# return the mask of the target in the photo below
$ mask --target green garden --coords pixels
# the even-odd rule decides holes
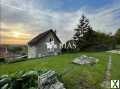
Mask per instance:
[[[33,69],[36,70],[47,70],[51,69],[56,71],[57,73],[62,75],[62,78],[66,88],[71,89],[79,89],[80,87],[85,85],[92,88],[93,89],[101,89],[101,86],[100,86],[103,80],[104,80],[106,67],[108,62],[108,58],[110,54],[112,57],[112,67],[111,74],[110,78],[113,79],[120,80],[120,70],[119,72],[120,64],[120,56],[119,54],[115,54],[104,52],[81,52],[79,53],[68,53],[61,55],[49,57],[41,58],[31,59],[27,59],[29,60],[14,63],[6,64],[1,64],[0,67],[0,75],[6,74],[10,75],[16,72],[17,71],[28,71]],[[73,65],[72,60],[77,57],[84,54],[90,56],[92,56],[98,58],[100,61],[96,64],[92,66],[90,65],[80,65],[74,64]],[[81,82],[82,80],[82,84]]]

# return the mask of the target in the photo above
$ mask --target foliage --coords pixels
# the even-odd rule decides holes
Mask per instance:
[[[5,58],[1,57],[0,58],[0,63],[1,63],[5,62]]]
[[[8,50],[14,53],[19,52],[17,51],[22,51],[22,48],[17,46],[13,46],[15,47],[9,47]]]
[[[87,48],[85,49],[92,47],[92,46],[97,44],[97,37],[96,32],[91,29],[89,29],[88,32],[85,33],[83,37],[84,42],[85,40],[84,48]]]
[[[120,49],[120,45],[116,45],[116,49]]]
[[[79,40],[82,36],[83,38],[83,35],[91,29],[90,24],[89,26],[89,21],[83,14],[78,25],[78,28],[74,30],[76,31],[76,32],[74,36],[74,39]]]
[[[115,47],[115,43],[112,36],[109,35],[104,33],[94,31],[90,25],[89,24],[89,20],[83,15],[81,18],[77,29],[75,29],[76,32],[74,36],[73,37],[76,43],[77,48],[77,52],[79,49],[79,51],[83,50],[87,50],[92,49],[94,51],[98,51],[96,50],[103,49],[100,51],[104,50],[111,49]]]
[[[14,73],[13,73],[10,75],[6,77],[5,75],[5,77],[1,77],[0,80],[1,78],[0,87],[1,88],[2,88],[7,85],[8,88],[6,89],[10,88],[11,89],[25,89],[34,88],[32,87],[37,88],[38,84],[37,86],[38,81],[37,83],[38,77],[38,75],[40,75],[45,72],[41,70],[37,71],[33,70],[28,71],[20,70],[22,71],[18,71]]]
[[[115,39],[116,37],[117,44],[120,44],[120,27],[115,34]]]
[[[22,53],[24,56],[27,52],[27,47],[23,45],[6,45],[6,46],[8,50],[9,51],[13,53]]]
[[[94,43],[91,41],[95,41],[92,39],[94,38],[93,35],[94,31],[92,29],[89,24],[89,21],[83,14],[78,25],[77,29],[75,29],[76,33],[75,33],[74,37],[73,37],[76,42],[77,49],[80,50],[84,50],[84,48],[88,46],[92,43]]]
[[[104,44],[108,46],[112,45],[113,41],[113,37],[107,34],[99,32],[96,32],[97,44]]]

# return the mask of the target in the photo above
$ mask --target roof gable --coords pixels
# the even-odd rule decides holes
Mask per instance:
[[[52,33],[55,38],[56,38],[59,43],[61,43],[60,39],[58,38],[55,32],[51,29],[47,31],[42,33],[35,37],[30,41],[29,40],[28,45],[32,45],[30,46],[37,44],[40,40],[45,38],[49,33]]]

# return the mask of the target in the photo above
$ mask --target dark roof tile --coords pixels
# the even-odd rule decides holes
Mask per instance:
[[[47,31],[42,33],[35,37],[30,41],[29,40],[28,45],[34,45],[38,43],[39,41],[45,37],[46,37],[47,34],[51,32],[52,34],[53,32],[53,34],[60,43],[61,43],[60,39],[58,38],[55,32],[51,29]]]

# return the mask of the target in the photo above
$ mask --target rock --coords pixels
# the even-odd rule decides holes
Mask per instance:
[[[110,51],[106,51],[106,52],[117,53],[115,54],[120,54],[120,50],[111,50]]]
[[[63,83],[62,83],[57,79],[56,72],[54,71],[50,71],[52,70],[49,71],[45,73],[40,76],[38,76],[38,89],[65,89],[63,85]]]
[[[60,82],[56,82],[56,83],[51,85],[49,89],[65,89],[63,85],[64,84]]]
[[[82,55],[82,56],[74,59],[73,62],[73,63],[78,64],[96,64],[98,61],[99,63],[99,59],[97,59],[93,57],[89,57],[85,55]]]

